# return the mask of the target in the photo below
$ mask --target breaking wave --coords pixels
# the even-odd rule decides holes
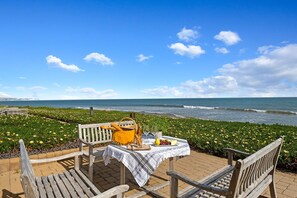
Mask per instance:
[[[252,109],[236,108],[232,108],[216,107],[198,106],[187,106],[185,105],[182,107],[187,108],[194,109],[211,110],[220,110],[235,111],[250,112],[261,113],[278,114],[293,115],[297,115],[297,112],[292,111],[280,110],[266,110]]]

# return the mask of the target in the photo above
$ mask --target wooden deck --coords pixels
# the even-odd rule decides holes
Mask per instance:
[[[225,165],[227,159],[218,157],[194,151],[191,151],[191,155],[179,160],[175,163],[175,169],[192,178],[196,179],[200,179],[206,176]],[[19,158],[13,158],[11,159],[4,159],[0,160],[0,197],[24,197],[23,191],[20,182],[20,171]],[[107,166],[104,165],[103,161],[96,162],[94,168],[94,184],[100,191],[104,191],[119,184],[120,172],[120,164],[116,160],[112,160],[112,163]],[[276,187],[278,198],[297,198],[297,174],[278,171],[276,173]],[[74,167],[74,159],[70,160],[67,160],[44,164],[37,164],[33,166],[36,176],[48,175],[66,170]],[[151,177],[148,183],[148,187],[155,185],[160,185],[168,180],[170,178],[165,174],[168,167],[168,160],[165,160]],[[130,187],[129,191],[124,195],[129,196],[142,191],[135,182],[129,171],[126,171],[127,174],[126,178],[126,182]],[[79,149],[73,149],[71,150],[67,150],[32,156],[30,156],[31,159],[36,158],[34,159],[49,157],[55,157],[76,151]],[[157,191],[164,197],[169,197],[170,187],[166,186]],[[263,194],[263,197],[270,197],[268,188]],[[187,186],[181,182],[179,184],[179,188]],[[154,197],[151,195],[146,195],[142,197]]]

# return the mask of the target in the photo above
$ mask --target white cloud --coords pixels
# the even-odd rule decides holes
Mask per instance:
[[[98,52],[94,52],[92,53],[91,53],[85,56],[84,59],[84,60],[89,61],[94,61],[102,65],[112,65],[114,64],[111,59],[107,57],[103,54],[97,53]]]
[[[270,51],[278,47],[274,46],[275,45],[269,45],[267,46],[262,46],[258,48],[258,51],[259,53],[264,55],[269,54]]]
[[[184,82],[177,86],[170,87],[166,86],[148,89],[143,91],[145,94],[157,97],[237,97],[297,97],[297,44],[290,44],[281,47],[269,46],[264,46],[259,48],[260,55],[252,59],[242,60],[236,62],[223,65],[218,71],[219,75],[213,76],[196,81],[190,80]]]
[[[226,96],[234,92],[238,89],[238,86],[236,81],[233,77],[225,76],[213,76],[215,77],[206,78],[202,80],[198,81],[189,80],[185,82],[181,83],[181,85],[176,87],[172,87],[164,86],[155,88],[147,89],[146,89],[142,91],[144,94],[156,97],[209,97]]]
[[[160,87],[148,89],[143,90],[142,92],[147,95],[158,97],[178,97],[182,96],[182,93],[178,88],[174,87],[162,86]]]
[[[46,94],[45,90],[47,90],[49,89],[43,86],[36,85],[36,86],[27,87],[23,86],[18,86],[14,88],[16,89],[18,94],[19,94],[18,98],[29,98],[38,100],[40,94],[42,95]],[[49,97],[45,98],[43,99],[48,99]]]
[[[71,96],[74,99],[80,98],[83,99],[88,99],[105,98],[113,98],[117,96],[118,94],[112,89],[108,89],[101,91],[97,91],[96,89],[88,87],[82,88],[74,88],[70,87],[65,90],[67,93],[76,94]],[[71,98],[68,96],[63,97],[65,98],[66,97],[69,99]]]
[[[222,75],[227,76],[232,76],[237,82],[240,87],[248,89],[254,91],[249,93],[251,94],[260,95],[265,94],[263,95],[284,96],[297,96],[296,90],[297,88],[297,44],[288,44],[288,45],[281,47],[265,46],[258,49],[260,56],[253,59],[243,60],[228,64],[224,65],[223,67],[218,70]]]
[[[214,36],[214,38],[223,42],[227,45],[233,45],[237,43],[241,40],[237,33],[230,31],[221,31],[220,33]]]
[[[146,56],[142,54],[139,54],[137,57],[137,61],[139,62],[143,62],[148,60],[154,56]]]
[[[228,49],[223,47],[221,48],[217,48],[219,47],[215,48],[215,50],[217,53],[228,54],[229,52],[229,50]]]
[[[177,54],[183,56],[188,56],[192,58],[193,58],[200,55],[205,53],[205,51],[199,46],[191,45],[185,46],[184,44],[180,43],[174,43],[169,46],[169,48],[173,50],[175,54]]]
[[[73,64],[70,64],[68,65],[62,62],[62,60],[57,57],[53,56],[54,55],[50,55],[46,57],[47,63],[49,64],[53,64],[62,69],[73,72],[84,71],[82,70],[77,66]]]
[[[181,40],[188,42],[193,40],[197,38],[198,36],[198,32],[194,30],[190,29],[186,29],[185,26],[178,34],[177,32],[177,37]]]
[[[237,90],[238,86],[236,81],[233,77],[229,76],[213,76],[215,77],[206,78],[202,80],[198,81],[194,81],[190,80],[183,83],[182,82],[182,86],[190,91],[190,93],[195,93],[200,95],[204,95],[215,94],[215,95],[227,92],[232,92]]]
[[[38,91],[42,91],[48,89],[46,87],[40,86],[32,86],[34,87],[30,87],[29,90]]]
[[[18,79],[22,80],[26,80],[28,78],[24,77],[18,77]]]
[[[3,92],[0,92],[0,98],[12,98],[12,96],[10,96],[10,95]]]

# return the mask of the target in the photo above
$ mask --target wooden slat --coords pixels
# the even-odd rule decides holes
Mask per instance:
[[[82,189],[75,181],[71,175],[68,171],[65,171],[64,174],[73,187],[76,192],[79,196],[80,197],[85,197],[84,193]]]
[[[72,186],[68,180],[65,176],[64,174],[59,174],[59,176],[65,185],[67,189],[68,192],[70,193],[71,197],[78,197],[78,196]]]
[[[86,128],[86,132],[88,140],[86,141],[91,142],[92,142],[90,136],[90,129],[92,128],[88,128],[87,130]]]
[[[210,175],[198,181],[199,183],[208,185],[213,183],[217,180],[225,175],[226,175],[233,171],[234,167],[229,165],[226,166],[216,171]],[[178,197],[189,197],[189,196],[194,194],[198,192],[201,189],[190,186],[184,189],[185,190],[180,191],[180,196]]]
[[[63,197],[68,198],[70,198],[70,195],[68,191],[67,190],[67,189],[64,184],[60,178],[58,174],[54,174],[53,176],[60,190],[63,195]]]
[[[78,175],[79,175],[82,180],[84,180],[85,184],[91,188],[91,189],[94,193],[95,194],[101,194],[101,193],[93,183],[91,183],[91,182],[81,171],[76,169],[77,170],[75,170]]]
[[[272,177],[270,176],[268,177],[266,177],[261,183],[261,185],[256,186],[251,193],[246,196],[243,197],[250,198],[259,197],[262,193],[269,185],[272,181]]]
[[[37,177],[36,180],[37,188],[38,186],[39,196],[42,198],[46,198],[46,192],[45,191],[43,183],[42,185],[41,177]]]
[[[83,138],[86,142],[87,141],[86,134],[86,128],[81,129],[83,130]]]
[[[78,124],[78,130],[79,138],[82,139],[82,129],[81,124]]]
[[[53,191],[51,186],[50,185],[50,184],[47,179],[47,177],[43,176],[41,178],[43,184],[45,188],[46,193],[49,198],[54,197]]]
[[[153,196],[154,197],[161,196],[157,193],[157,189],[158,190],[165,187],[169,185],[170,183],[171,182],[167,181],[165,182],[151,186],[145,187],[147,186],[142,187],[144,190],[138,192],[133,194],[133,195],[125,197],[128,198],[139,198],[151,193]],[[163,195],[162,197],[164,197]]]
[[[100,130],[100,128],[99,127],[95,127],[95,138],[94,142],[97,142],[98,140],[98,134]]]
[[[96,142],[96,134],[95,136],[96,132],[96,128],[92,128],[92,133],[91,131],[92,137],[92,142]]]
[[[94,194],[87,186],[84,182],[78,175],[75,170],[71,169],[73,170],[68,171],[70,172],[72,176],[81,187],[84,192],[90,197],[94,196]]]
[[[28,181],[30,182],[30,186],[32,186],[32,187],[35,192],[37,191],[35,181],[35,176],[30,159],[28,155],[28,153],[25,147],[23,140],[21,139],[19,142],[20,146],[20,150],[21,156],[20,154],[21,166],[22,174],[23,174],[28,177]]]
[[[53,192],[55,195],[55,197],[60,198],[62,198],[62,195],[58,187],[57,186],[56,182],[53,177],[53,175],[49,175],[48,178],[49,181],[53,190]]]
[[[244,159],[244,165],[243,169],[244,168],[249,166],[261,158],[262,156],[276,148],[279,147],[282,141],[283,140],[279,139],[274,142],[266,146],[260,150]]]
[[[99,132],[98,130],[99,134],[99,140],[97,141],[103,140],[102,134],[103,135],[106,129],[103,129],[99,127]]]

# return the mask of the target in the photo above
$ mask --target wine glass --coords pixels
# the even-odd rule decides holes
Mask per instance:
[[[158,131],[158,127],[155,125],[154,124],[151,128],[151,133],[156,139],[156,135]]]
[[[143,125],[143,134],[144,134],[146,138],[148,138],[149,132],[149,126],[147,125]]]

